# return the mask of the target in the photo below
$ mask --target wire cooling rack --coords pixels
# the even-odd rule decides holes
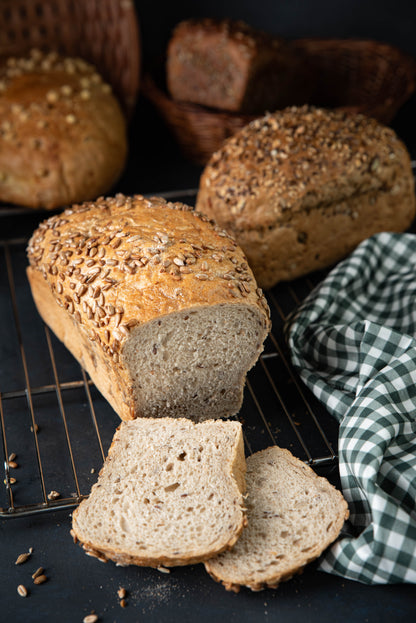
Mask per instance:
[[[0,393],[1,452],[4,466],[4,482],[0,489],[0,518],[10,518],[75,506],[87,495],[96,479],[119,421],[118,417],[94,386],[85,372],[43,323],[34,306],[26,276],[26,244],[31,231],[46,215],[29,216],[25,210],[12,208],[2,213],[0,249]],[[242,410],[238,416],[243,425],[247,454],[275,444],[288,448],[297,456],[319,470],[330,471],[337,466],[337,424],[302,383],[291,366],[283,332],[284,323],[288,315],[320,279],[319,274],[286,284],[280,284],[266,294],[271,308],[273,330],[267,341],[264,352],[248,376]],[[193,203],[195,190],[162,193],[168,199]],[[22,223],[28,221],[27,234],[15,239],[10,233],[23,230]],[[7,227],[10,217],[13,222]]]

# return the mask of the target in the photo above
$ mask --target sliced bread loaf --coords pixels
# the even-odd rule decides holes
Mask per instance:
[[[142,566],[171,566],[198,563],[234,545],[246,523],[243,495],[245,486],[245,459],[241,424],[235,421],[207,420],[198,424],[183,418],[140,418],[120,424],[97,482],[92,488],[89,498],[83,501],[73,514],[73,537],[81,543],[87,553],[104,561],[110,559],[122,565],[134,564]]]
[[[336,539],[348,514],[347,504],[341,493],[324,478],[317,476],[311,468],[295,457],[287,450],[274,446],[254,454],[247,459],[247,500],[248,526],[232,550],[219,555],[205,563],[206,569],[214,579],[223,583],[226,589],[238,591],[241,586],[246,586],[255,591],[268,587],[275,588],[281,581],[289,579],[309,562],[318,557],[327,546]]]
[[[70,208],[61,214],[53,216],[39,226],[28,245],[29,266],[27,273],[36,306],[41,316],[86,370],[97,387],[124,421],[140,417],[190,417],[196,420],[212,419],[235,415],[241,408],[246,373],[257,361],[270,328],[270,311],[262,292],[258,289],[245,257],[234,241],[211,221],[184,204],[167,202],[160,198],[127,197],[120,194]]]

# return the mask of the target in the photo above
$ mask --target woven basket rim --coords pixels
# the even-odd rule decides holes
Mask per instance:
[[[212,108],[199,104],[179,100],[175,100],[171,97],[166,88],[161,87],[158,81],[150,71],[144,73],[142,80],[142,92],[150,101],[160,101],[173,108],[186,114],[199,114],[214,117],[220,119],[255,119],[259,115],[249,115],[241,113]]]
[[[348,47],[353,51],[366,47],[373,50],[378,50],[391,53],[403,63],[407,70],[414,73],[413,79],[416,80],[416,58],[396,45],[385,41],[367,38],[361,38],[353,36],[340,38],[328,37],[321,37],[315,36],[313,37],[304,37],[291,39],[290,42],[293,46],[313,44],[324,46],[337,46],[344,49]]]
[[[375,39],[367,37],[349,36],[340,37],[326,36],[317,36],[300,37],[296,37],[288,39],[289,42],[311,41],[312,42],[328,42],[339,43],[368,44],[372,46],[379,46],[389,48],[398,52],[403,55],[408,56],[411,58],[413,57],[395,44],[379,39]]]
[[[386,72],[387,82],[376,83],[379,89],[374,89],[375,96],[363,90],[358,78],[362,80],[362,72],[357,78],[358,92],[360,100],[354,101],[352,96],[357,94],[353,91],[345,96],[344,105],[341,104],[342,98],[333,105],[321,103],[312,97],[306,104],[318,107],[342,110],[348,113],[360,113],[372,117],[385,124],[390,123],[399,109],[409,98],[416,89],[416,60],[394,46],[374,40],[353,38],[346,39],[311,37],[290,40],[292,44],[299,47],[316,46],[316,54],[319,58],[319,49],[333,49],[334,55],[328,54],[329,61],[333,60],[335,69],[344,49],[346,62],[349,60],[348,51],[360,50],[364,58],[368,55],[368,66],[373,71],[376,65],[372,60],[383,59],[382,70]],[[185,154],[193,161],[204,164],[210,155],[220,146],[219,142],[239,128],[266,113],[252,115],[211,108],[189,102],[174,100],[170,95],[166,86],[166,56],[159,56],[147,68],[142,77],[142,93],[154,106],[177,140]],[[351,64],[347,62],[346,67],[354,71],[354,58]],[[332,94],[334,101],[340,96],[335,90]],[[394,66],[400,64],[402,71],[394,71]],[[330,74],[332,68],[328,67],[326,77]],[[343,85],[342,79],[338,84],[340,90]],[[340,53],[338,59],[335,58],[337,49]],[[361,54],[357,52],[357,59],[359,62]],[[374,78],[369,68],[368,76]],[[317,89],[314,96],[322,94]],[[391,79],[389,72],[391,66]],[[399,84],[399,89],[394,88]]]
[[[156,74],[164,73],[165,54],[153,60],[144,73],[142,80],[142,92],[150,100],[155,101],[159,100],[185,114],[189,113],[214,116],[218,118],[240,118],[249,120],[257,118],[259,114],[252,115],[212,108],[199,104],[172,99],[167,89],[164,74],[162,80],[158,79]],[[375,50],[391,51],[403,63],[402,68],[406,71],[407,81],[407,91],[401,95],[404,100],[416,89],[416,59],[396,46],[382,41],[352,37],[339,38],[329,37],[303,37],[289,40],[287,41],[294,46],[303,46],[313,44],[320,46],[328,45],[349,48],[353,50],[366,46]],[[341,109],[349,110],[366,108],[363,102],[356,105],[335,106]]]
[[[133,0],[48,0],[0,0],[0,58],[3,62],[10,57],[25,57],[31,49],[37,48],[45,52],[56,52],[64,56],[81,58],[94,65],[103,77],[112,87],[129,120],[134,112],[139,91],[141,72],[141,35],[136,7]],[[108,19],[108,15],[117,16],[117,19]]]

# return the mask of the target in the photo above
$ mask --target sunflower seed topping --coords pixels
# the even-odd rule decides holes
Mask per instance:
[[[26,552],[21,554],[16,558],[15,565],[19,565],[24,563],[30,558],[31,554],[30,552]]]

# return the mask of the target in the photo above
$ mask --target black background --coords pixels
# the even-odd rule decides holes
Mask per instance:
[[[105,565],[85,556],[69,537],[70,514],[67,510],[21,519],[0,520],[0,620],[16,623],[44,621],[78,622],[94,608],[103,622],[137,623],[204,622],[226,621],[242,623],[274,621],[296,623],[335,623],[339,621],[353,623],[406,623],[415,620],[416,606],[414,587],[406,585],[370,587],[319,572],[314,563],[301,575],[275,590],[256,593],[244,590],[238,595],[228,593],[220,586],[208,578],[201,565],[177,569],[167,576],[155,570],[135,568],[122,569],[110,563]],[[300,0],[269,1],[227,0],[158,2],[154,0],[136,1],[142,44],[142,66],[144,71],[152,59],[163,51],[173,26],[182,19],[195,16],[233,17],[275,34],[293,38],[314,36],[372,38],[393,44],[416,57],[416,2],[403,0],[386,2],[363,0],[314,1]],[[130,127],[130,159],[117,189],[127,193],[155,193],[180,188],[196,188],[202,168],[187,161],[181,154],[167,129],[149,104],[139,95],[136,113]],[[415,123],[416,97],[412,97],[392,123],[414,156],[416,152]],[[49,579],[46,584],[32,589],[30,597],[23,599],[17,595],[16,588],[36,567],[44,565]],[[30,566],[15,567],[14,562],[18,555],[31,546],[35,548]],[[128,608],[120,609],[116,593],[118,586],[124,586],[129,590]]]
[[[144,55],[158,53],[166,42],[172,28],[178,21],[191,17],[230,17],[244,20],[254,26],[268,31],[274,34],[292,38],[317,36],[371,38],[397,45],[409,53],[416,54],[416,39],[415,32],[416,4],[410,0],[385,1],[367,0],[263,0],[226,0],[158,2],[136,0],[136,8],[141,26]]]
[[[411,0],[384,1],[366,0],[287,0],[280,1],[266,0],[207,0],[203,1],[181,0],[173,2],[136,1],[136,10],[139,22],[142,51],[142,73],[147,71],[156,57],[163,53],[173,28],[180,20],[192,17],[229,17],[243,20],[252,25],[274,34],[293,39],[303,37],[321,37],[373,39],[394,45],[416,58],[416,2]],[[176,188],[197,187],[201,170],[182,157],[169,131],[143,97],[139,96],[136,113],[131,129],[131,148],[129,165],[121,182],[121,189],[127,192],[147,192],[164,191]],[[402,108],[391,124],[406,144],[413,158],[416,156],[416,94]]]

